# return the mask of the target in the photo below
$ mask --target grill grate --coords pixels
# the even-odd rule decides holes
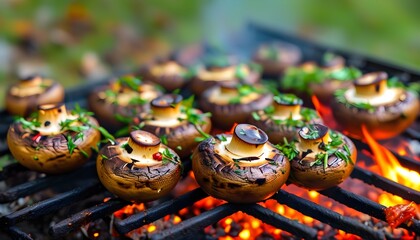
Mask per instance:
[[[80,169],[74,172],[58,176],[45,176],[10,188],[0,194],[0,203],[8,203],[23,197],[31,195],[48,188],[64,189],[71,188],[54,196],[0,218],[1,229],[14,239],[32,239],[31,235],[23,231],[16,225],[20,222],[39,219],[43,216],[53,213],[62,208],[75,204],[93,195],[106,195],[107,191],[103,188],[97,178],[94,158]],[[236,212],[241,211],[277,228],[284,230],[300,238],[309,239],[317,239],[318,230],[287,218],[257,204],[236,204],[226,203],[188,219],[168,229],[159,232],[153,235],[151,239],[174,239],[197,238],[196,233],[206,227]],[[386,237],[384,233],[368,226],[352,218],[341,215],[334,211],[288,192],[281,190],[271,198],[278,202],[331,226],[362,237],[366,239],[382,239]],[[176,212],[195,203],[209,196],[198,188],[173,199],[169,199],[125,219],[115,221],[114,227],[120,234],[124,234]],[[52,225],[49,230],[49,234],[54,238],[63,237],[87,223],[106,217],[130,203],[117,198],[112,198],[105,202],[99,202],[95,205],[78,212],[73,211],[71,216]],[[339,187],[334,187],[318,192],[323,195],[356,210],[381,220],[385,220],[384,206],[371,200],[348,191]],[[321,46],[255,25],[251,24],[248,30],[253,44],[276,39],[292,42],[300,47],[303,51],[306,59],[317,59],[327,50],[331,49]],[[397,183],[356,166],[350,178],[362,180],[365,184],[372,185],[383,190],[414,202],[420,205],[420,192]],[[418,81],[420,77],[420,73],[394,66],[374,59],[337,50],[333,50],[346,58],[350,63],[366,71],[382,70],[399,77],[405,82]],[[86,106],[86,96],[95,84],[91,84],[66,91],[66,103],[71,105],[77,102],[82,106]],[[18,174],[30,171],[17,164],[11,164],[3,169],[0,173],[0,181],[4,181]],[[414,159],[394,153],[402,165],[420,173],[420,162]],[[0,136],[5,136],[12,119],[4,110],[0,115]],[[409,225],[402,225],[402,227],[420,236],[420,221],[415,220]],[[410,128],[405,134],[414,139],[418,139],[419,131]],[[354,140],[359,149],[368,150],[368,146],[363,142]],[[0,144],[0,156],[8,153],[7,146]],[[187,161],[185,165],[185,172],[191,171],[191,162]]]

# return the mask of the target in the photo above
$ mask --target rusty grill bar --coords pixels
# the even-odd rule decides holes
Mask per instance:
[[[47,176],[14,186],[5,191],[0,193],[0,203],[8,203],[23,197],[31,195],[48,188],[62,189],[68,188],[68,181],[79,180],[69,185],[74,189],[59,193],[48,199],[44,200],[0,218],[1,230],[14,239],[32,239],[31,235],[23,231],[17,226],[19,222],[38,219],[70,205],[77,204],[81,201],[94,195],[104,195],[108,194],[97,179],[94,157],[78,171],[58,176]],[[316,239],[318,230],[287,218],[257,204],[237,204],[225,203],[206,212],[183,221],[175,226],[152,235],[151,239],[165,239],[169,238],[178,239],[193,238],[206,227],[236,212],[241,211],[277,228],[287,231],[295,236],[307,239]],[[271,198],[278,202],[331,226],[362,237],[366,239],[385,239],[385,234],[349,217],[343,216],[334,211],[288,192],[281,190]],[[209,196],[198,188],[176,198],[162,201],[146,210],[130,216],[122,220],[115,220],[114,227],[118,233],[124,234],[176,212],[186,207],[192,206],[196,202]],[[62,237],[88,223],[108,216],[130,203],[117,198],[112,198],[105,202],[98,202],[92,206],[77,212],[72,212],[70,216],[52,225],[49,230],[49,234],[54,238]],[[358,211],[385,221],[384,206],[365,197],[357,195],[339,187],[319,191],[319,193]],[[356,166],[350,177],[361,180],[365,183],[419,204],[420,200],[420,192],[397,183]],[[331,49],[283,34],[251,23],[248,30],[254,41],[259,42],[274,40],[282,40],[291,42],[299,46],[303,51],[306,59],[318,59],[323,52]],[[382,70],[399,77],[403,82],[416,81],[420,80],[420,74],[409,70],[383,63],[377,60],[336,50],[333,51],[343,56],[353,65],[367,71]],[[73,104],[77,101],[82,107],[86,105],[86,96],[93,87],[100,82],[79,87],[66,91],[66,103]],[[20,173],[30,171],[17,164],[9,164],[0,173],[0,181],[4,181]],[[405,156],[400,156],[394,152],[401,164],[415,171],[420,172],[420,162]],[[9,125],[13,119],[3,110],[0,114],[0,136],[5,136]],[[420,236],[420,221],[414,220],[409,226],[404,224],[400,226]],[[403,133],[414,139],[418,139],[419,134],[418,130],[410,129]],[[9,153],[7,148],[0,139],[0,155],[4,155]],[[363,142],[354,140],[358,148],[369,151],[367,144]],[[190,171],[192,162],[186,161],[186,172]]]

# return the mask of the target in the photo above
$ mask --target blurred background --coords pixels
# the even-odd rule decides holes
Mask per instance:
[[[420,1],[377,1],[373,0],[357,1],[305,1],[233,0],[229,1],[217,0],[208,1],[192,0],[119,1],[109,0],[96,1],[12,0],[0,0],[0,99],[3,99],[8,85],[18,80],[20,76],[38,72],[62,83],[67,87],[80,84],[84,81],[103,79],[115,72],[127,72],[135,69],[158,56],[164,55],[175,49],[205,42],[218,46],[223,46],[223,42],[239,35],[250,21],[318,42],[325,45],[380,58],[392,63],[420,70]]]

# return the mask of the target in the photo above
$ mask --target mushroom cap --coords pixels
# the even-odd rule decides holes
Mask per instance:
[[[288,180],[298,186],[306,188],[312,190],[321,190],[329,188],[335,186],[339,184],[349,177],[354,168],[354,164],[357,158],[357,150],[354,144],[348,137],[341,135],[344,142],[348,147],[351,153],[350,157],[353,163],[347,163],[345,160],[341,159],[334,155],[329,156],[327,166],[325,170],[323,164],[319,165],[311,165],[312,161],[308,161],[300,159],[295,159],[291,160],[291,172]]]
[[[215,86],[205,91],[199,100],[199,105],[201,109],[205,112],[211,112],[212,116],[212,121],[214,125],[224,130],[230,129],[235,123],[246,122],[251,114],[252,112],[260,110],[265,108],[269,106],[272,102],[273,97],[271,93],[260,93],[258,97],[246,103],[229,103],[221,104],[214,102],[210,101],[210,98],[220,90],[220,86]]]
[[[228,74],[229,78],[225,78],[223,77],[220,79],[204,79],[198,74],[194,77],[192,78],[190,83],[189,85],[190,89],[195,95],[199,96],[204,93],[203,92],[212,87],[215,86],[225,83],[233,82],[234,83],[242,83],[252,85],[256,83],[260,80],[261,74],[260,72],[251,69],[248,65],[242,64],[235,67],[243,67],[248,69],[249,71],[248,75],[243,79],[238,78],[236,75],[232,77]],[[204,68],[205,70],[203,71],[214,72],[212,68]]]
[[[294,45],[288,43],[282,42],[275,42],[275,43],[260,45],[253,57],[254,62],[262,66],[264,75],[271,76],[277,76],[281,74],[286,68],[297,64],[302,58],[302,54],[299,48]],[[266,55],[270,55],[273,54],[273,59]],[[274,51],[271,53],[265,53],[268,51]]]
[[[342,128],[354,137],[363,138],[361,127],[364,124],[372,137],[379,140],[391,138],[401,133],[413,123],[419,114],[420,104],[418,97],[413,92],[406,91],[401,95],[399,100],[393,103],[375,107],[373,111],[358,108],[352,105],[342,103],[336,97],[331,104],[333,116]]]
[[[163,197],[169,193],[174,188],[181,176],[181,165],[170,161],[166,164],[157,165],[148,167],[137,167],[132,163],[128,163],[121,158],[122,150],[120,146],[128,141],[128,137],[116,139],[116,145],[107,144],[99,152],[97,160],[97,170],[99,179],[108,190],[121,198],[129,201],[144,202],[152,201]],[[177,156],[175,152],[166,146],[161,145],[161,148],[167,149],[175,156]]]
[[[330,105],[330,104],[334,97],[334,92],[335,92],[339,89],[341,89],[348,88],[352,86],[352,81],[344,81],[332,79],[328,79],[324,81],[319,83],[309,83],[309,87],[311,90],[313,95],[317,97],[319,101],[325,105]]]
[[[64,101],[65,91],[62,85],[57,82],[47,79],[41,79],[41,84],[47,86],[40,92],[38,91],[33,94],[26,94],[19,96],[13,93],[18,86],[23,82],[32,80],[32,78],[41,78],[38,76],[33,76],[35,77],[30,77],[12,85],[8,89],[6,94],[5,105],[7,111],[13,115],[24,116],[29,116],[32,112],[36,111],[38,105],[59,102]]]
[[[288,159],[271,144],[267,142],[264,151],[265,157],[271,161],[259,166],[242,167],[239,172],[234,170],[235,166],[227,162],[222,152],[224,148],[217,148],[223,141],[219,139],[219,135],[201,142],[195,150],[192,157],[192,166],[195,178],[204,191],[214,197],[235,203],[250,203],[262,201],[268,198],[278,191],[286,181],[289,175],[290,165]],[[228,139],[232,135],[222,135]]]
[[[184,86],[188,83],[190,79],[186,77],[186,73],[188,73],[188,68],[184,66],[175,60],[171,59],[166,59],[162,61],[157,61],[145,67],[141,72],[145,79],[149,80],[161,86],[167,90],[167,91],[171,92]]]
[[[250,116],[247,122],[251,124],[256,126],[264,131],[268,136],[270,142],[274,144],[283,143],[285,138],[290,142],[297,137],[296,133],[300,128],[299,126],[287,125],[286,122],[288,120],[281,121],[277,121],[264,112],[264,110],[260,110],[255,113],[260,117],[257,121],[254,117]],[[318,116],[319,117],[312,118],[308,121],[302,119],[298,122],[301,123],[301,126],[309,124],[314,124],[318,123],[322,124],[323,122],[322,118]],[[303,107],[300,111],[312,111],[316,114],[315,110]]]
[[[96,117],[101,125],[111,132],[115,132],[127,124],[120,121],[115,117],[118,115],[129,118],[133,117],[137,114],[142,112],[146,112],[150,110],[150,103],[140,104],[129,104],[125,106],[122,106],[114,102],[107,101],[102,97],[103,93],[110,89],[110,85],[107,85],[96,88],[89,94],[88,101],[88,105],[90,110],[94,112]],[[149,99],[144,100],[149,101],[162,94],[161,93],[154,84],[144,82],[142,85],[144,85],[146,90],[152,92],[150,93],[154,96]]]
[[[196,128],[193,124],[186,121],[179,121],[179,124],[175,126],[171,126],[153,125],[153,123],[149,123],[145,122],[145,124],[141,129],[152,133],[158,136],[166,136],[167,142],[168,147],[172,149],[182,158],[188,157],[193,151],[198,144],[198,142],[194,140],[203,136],[198,132]],[[203,132],[209,134],[211,130],[211,122],[210,118],[206,117],[203,120],[205,123],[200,126]],[[201,113],[201,111],[197,109],[196,110]],[[178,145],[180,148],[179,150]]]
[[[92,127],[82,131],[84,137],[74,141],[74,144],[77,146],[72,154],[70,154],[67,143],[66,134],[64,133],[48,136],[44,136],[40,138],[39,142],[32,140],[35,135],[22,127],[21,123],[15,122],[9,128],[7,136],[7,141],[9,149],[13,156],[19,163],[28,168],[36,171],[51,174],[58,174],[71,171],[83,165],[89,158],[84,155],[82,151],[86,152],[88,156],[91,156],[93,152],[92,148],[96,148],[97,144],[100,140],[100,132]],[[89,122],[92,126],[98,126],[97,120],[88,116]],[[75,139],[76,132],[69,132],[69,134]]]

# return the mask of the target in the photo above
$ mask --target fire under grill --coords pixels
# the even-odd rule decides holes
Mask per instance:
[[[0,193],[0,203],[12,203],[28,196],[32,196],[49,190],[54,193],[42,199],[17,210],[0,218],[1,230],[13,239],[35,239],[39,237],[22,227],[25,222],[39,222],[48,228],[48,238],[62,238],[99,219],[105,219],[112,224],[113,232],[125,239],[124,235],[132,231],[189,207],[208,196],[200,187],[184,192],[175,197],[168,197],[147,205],[147,209],[135,213],[122,219],[110,219],[112,214],[131,203],[112,196],[100,183],[96,174],[95,159],[92,160],[77,171],[57,176],[46,176],[38,173],[34,179],[15,184]],[[194,239],[205,238],[204,229],[237,212],[241,212],[260,220],[264,223],[289,233],[289,238],[318,239],[320,229],[289,218],[259,204],[241,204],[223,203],[213,208],[191,216],[168,228],[154,232],[148,236],[152,239]],[[247,30],[247,41],[244,45],[276,40],[281,40],[293,43],[301,48],[305,59],[318,59],[324,52],[331,50],[345,57],[348,63],[365,71],[385,71],[405,82],[420,81],[420,74],[359,55],[352,54],[321,46],[274,31],[257,25],[251,24]],[[330,208],[306,199],[286,190],[280,190],[270,200],[286,206],[335,229],[359,236],[364,239],[394,239],[398,237],[351,217],[346,216]],[[420,189],[412,189],[356,165],[349,181],[361,181],[358,187],[367,189],[372,186],[420,205]],[[385,222],[384,206],[350,190],[339,186],[317,192],[318,193],[359,212]],[[86,106],[86,96],[93,86],[100,82],[71,89],[66,92],[66,105],[78,103],[82,106]],[[16,162],[3,168],[0,174],[0,181],[7,182],[19,177],[28,175],[29,171]],[[0,153],[2,157],[9,154],[5,141],[8,126],[13,119],[5,112],[0,112]],[[420,161],[415,157],[405,156],[393,151],[401,165],[414,171],[420,172]],[[353,139],[358,149],[359,160],[368,161],[371,157],[371,150],[365,142]],[[420,117],[413,126],[402,134],[401,138],[418,141],[420,137],[419,127]],[[404,224],[399,227],[406,229],[413,239],[420,235],[420,220],[414,220],[408,224]],[[53,215],[67,208],[66,218],[50,220],[47,216]],[[191,163],[188,158],[184,163],[184,174],[187,178],[191,171]],[[107,239],[102,235],[92,235],[96,239]],[[87,201],[82,208],[76,206]],[[329,239],[324,234],[323,239]],[[213,239],[207,235],[206,239]]]

